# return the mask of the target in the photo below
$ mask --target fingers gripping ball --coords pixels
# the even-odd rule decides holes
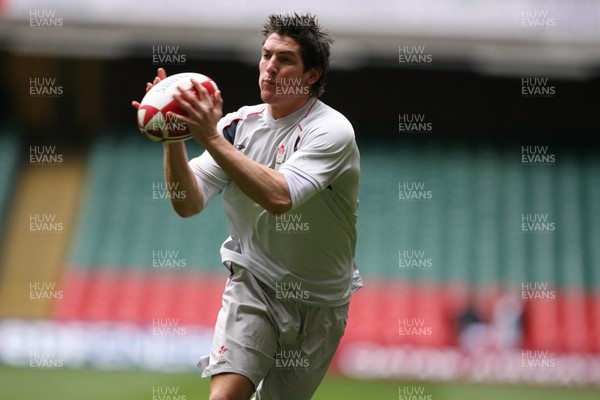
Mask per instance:
[[[180,73],[168,77],[162,80],[151,88],[144,97],[137,112],[137,123],[140,131],[153,141],[162,142],[175,142],[189,139],[191,135],[186,124],[178,121],[172,117],[167,116],[168,111],[181,115],[187,115],[174,100],[174,95],[179,94],[177,87],[181,87],[185,90],[189,90],[197,96],[199,95],[192,85],[191,79],[198,81],[207,91],[210,96],[214,99],[214,95],[218,88],[215,82],[207,76],[196,73]]]

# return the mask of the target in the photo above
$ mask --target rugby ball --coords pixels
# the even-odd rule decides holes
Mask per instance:
[[[153,141],[162,142],[176,142],[185,140],[191,137],[188,127],[185,123],[179,122],[175,119],[167,116],[168,111],[185,116],[185,113],[174,99],[174,95],[179,94],[178,87],[191,91],[197,96],[199,95],[193,87],[191,79],[195,79],[206,89],[209,94],[214,100],[214,95],[218,88],[215,82],[207,76],[197,73],[186,72],[172,75],[162,80],[151,88],[146,94],[142,100],[138,109],[137,116],[137,123],[139,128],[142,133]]]

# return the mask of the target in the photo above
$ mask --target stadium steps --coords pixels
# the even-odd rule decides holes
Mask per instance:
[[[15,191],[7,221],[1,271],[2,275],[0,282],[0,317],[16,317],[39,318],[49,317],[60,291],[59,282],[65,263],[72,230],[79,206],[79,197],[84,176],[84,159],[78,155],[64,154],[63,161],[58,165],[24,163],[20,165],[21,171],[13,187]],[[47,221],[53,220],[52,225],[44,226],[42,231],[31,229],[30,218],[37,216]],[[32,284],[36,293],[32,296],[30,290]]]

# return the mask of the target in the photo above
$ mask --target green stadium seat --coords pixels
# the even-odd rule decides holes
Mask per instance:
[[[154,185],[163,185],[162,146],[135,135],[130,137],[107,136],[100,139],[92,149],[89,159],[88,172],[88,183],[78,227],[70,257],[70,264],[83,269],[105,268],[126,269],[131,268],[152,269],[154,252],[167,250],[174,252],[191,268],[199,268],[210,271],[222,268],[219,257],[219,247],[227,236],[226,223],[220,198],[216,199],[201,215],[188,219],[178,217],[167,200],[155,198]],[[189,155],[200,152],[200,147],[190,146]],[[162,196],[157,192],[156,197]]]

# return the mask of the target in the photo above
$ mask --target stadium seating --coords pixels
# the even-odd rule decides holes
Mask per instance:
[[[474,296],[484,317],[490,319],[495,302],[506,290],[520,294],[523,285],[531,282],[544,285],[557,296],[554,301],[525,301],[525,347],[570,352],[599,352],[600,322],[598,299],[600,252],[594,244],[600,243],[600,162],[591,151],[559,151],[554,165],[522,165],[520,146],[463,145],[399,140],[395,145],[371,142],[361,145],[362,173],[357,261],[367,285],[355,295],[346,340],[364,340],[432,346],[456,345],[455,317],[463,310],[470,296]],[[88,161],[88,183],[64,284],[71,295],[55,310],[57,319],[112,320],[146,323],[158,315],[170,315],[195,324],[212,324],[219,306],[220,294],[226,275],[219,263],[219,248],[227,233],[220,198],[205,213],[189,220],[176,217],[167,200],[155,198],[154,191],[163,181],[161,146],[134,135],[101,137],[93,147]],[[399,337],[397,324],[400,318],[421,318],[437,333],[430,338]],[[544,232],[523,232],[521,221],[523,214],[542,214],[555,224],[555,230]],[[152,255],[157,251],[175,251],[186,263],[186,268],[156,269]],[[399,258],[408,253],[430,263],[424,268],[402,268]],[[430,194],[420,199],[404,199],[398,194],[404,184]],[[202,149],[188,142],[188,154],[196,154]]]
[[[88,169],[89,183],[73,248],[70,263],[84,269],[104,268],[119,269],[135,268],[152,269],[154,252],[169,250],[179,252],[179,256],[195,267],[205,270],[216,270],[220,269],[219,248],[226,235],[226,224],[221,204],[214,202],[203,214],[193,219],[181,219],[173,211],[160,186],[164,184],[162,164],[162,146],[140,136],[130,135],[124,138],[108,137],[101,138],[91,152]],[[200,147],[192,144],[189,151],[190,156],[201,151]]]

